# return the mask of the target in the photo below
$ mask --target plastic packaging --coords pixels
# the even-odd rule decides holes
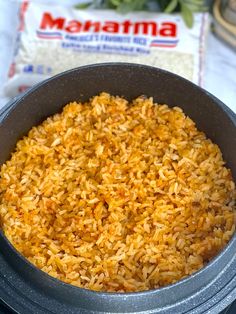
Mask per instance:
[[[24,1],[21,6],[20,13],[20,23],[16,43],[14,59],[9,72],[9,79],[5,87],[6,96],[14,96],[35,84],[51,76],[66,70],[83,65],[104,62],[126,62],[150,65],[165,69],[180,75],[192,81],[201,86],[203,85],[203,69],[206,37],[208,29],[208,15],[204,13],[195,14],[194,18],[195,22],[192,29],[187,28],[180,15],[145,12],[135,12],[123,15],[111,10],[78,10],[71,6],[59,5],[46,5],[38,2]]]

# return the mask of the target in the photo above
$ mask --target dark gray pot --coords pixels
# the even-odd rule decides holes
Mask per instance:
[[[231,169],[235,180],[236,178],[236,119],[232,111],[213,96],[186,80],[168,72],[156,68],[140,65],[116,63],[86,66],[63,73],[40,84],[29,91],[2,111],[0,125],[0,162],[2,163],[8,158],[18,139],[28,132],[31,127],[38,124],[48,116],[60,111],[65,104],[72,100],[83,101],[102,91],[106,91],[115,95],[123,95],[130,99],[143,94],[154,97],[155,101],[173,106],[181,106],[186,113],[196,122],[198,128],[203,131],[215,142],[220,146],[227,164]],[[172,285],[159,289],[145,292],[121,294],[95,292],[75,287],[56,280],[34,267],[12,247],[3,234],[0,234],[0,298],[14,309],[23,314],[32,313],[163,313],[171,314],[190,313],[218,313],[236,299],[236,237],[235,235],[225,249],[204,268],[191,276]]]

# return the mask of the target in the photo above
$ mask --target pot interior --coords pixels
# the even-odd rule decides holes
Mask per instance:
[[[34,126],[39,124],[47,117],[60,111],[64,105],[71,101],[86,101],[91,97],[105,91],[113,95],[123,96],[130,100],[141,95],[153,97],[155,102],[172,106],[179,106],[195,121],[198,129],[202,131],[214,142],[219,145],[227,165],[231,169],[235,182],[236,180],[236,120],[232,113],[218,100],[190,82],[171,73],[147,66],[126,64],[103,64],[83,67],[66,72],[38,85],[17,100],[9,111],[6,117],[0,124],[0,164],[4,163],[9,157],[15,146],[16,142]],[[24,266],[28,263],[15,252],[1,235],[0,244],[4,246],[6,258],[16,267],[21,268],[24,277],[29,281],[33,280],[40,281],[39,287],[47,289],[52,288],[52,294],[54,299],[59,297],[65,301],[75,305],[79,289],[81,294],[80,306],[85,308],[105,310],[104,306],[107,305],[106,309],[124,312],[124,308],[118,303],[114,309],[115,296],[109,296],[100,293],[100,298],[94,297],[96,293],[77,288],[61,283],[60,289],[55,290],[58,285],[57,281],[37,270],[32,265]],[[163,299],[154,302],[154,296],[151,290],[148,298],[146,293],[135,306],[134,302],[135,297],[118,296],[117,302],[127,300],[127,305],[140,310],[150,307],[154,308],[158,301],[160,306],[166,304],[171,300],[177,302],[175,293],[167,288],[163,288]],[[203,274],[199,281],[195,279],[195,286],[188,282],[179,286],[178,291],[184,290],[182,295],[184,299],[184,294],[189,296],[193,293],[191,289],[198,291],[205,285]],[[222,266],[222,261],[217,264],[209,273],[208,280],[217,276]],[[91,302],[89,305],[86,296],[90,298]],[[233,252],[230,252],[228,259],[232,257]],[[181,299],[181,293],[177,297]]]

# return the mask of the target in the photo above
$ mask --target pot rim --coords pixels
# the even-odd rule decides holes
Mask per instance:
[[[209,268],[213,267],[223,258],[236,242],[236,232],[232,237],[225,247],[209,262],[199,270],[188,276],[172,284],[155,289],[144,291],[120,293],[112,292],[95,291],[75,286],[60,280],[51,276],[37,267],[26,259],[20,252],[16,250],[0,229],[0,234],[10,248],[25,264],[45,278],[61,286],[69,287],[71,289],[75,289],[75,291],[83,291],[92,296],[94,295],[98,295],[102,297],[109,297],[113,299],[136,297],[143,297],[156,294],[160,291],[167,291],[191,282],[198,280],[199,276],[203,275],[208,272]],[[59,79],[72,73],[76,73],[78,71],[88,70],[101,67],[122,66],[127,66],[131,68],[143,68],[157,71],[165,73],[174,79],[184,81],[192,85],[195,89],[200,90],[214,101],[217,106],[220,107],[231,120],[236,129],[236,115],[218,99],[210,93],[186,79],[168,71],[145,65],[131,63],[115,62],[109,62],[107,63],[102,63],[87,65],[62,72],[38,84],[31,88],[22,95],[13,100],[0,111],[0,116],[5,115],[3,119],[1,120],[0,125],[15,111],[19,103],[23,102],[26,97],[45,85],[49,84],[53,80]]]

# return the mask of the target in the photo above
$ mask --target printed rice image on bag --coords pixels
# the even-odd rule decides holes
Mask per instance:
[[[20,23],[16,43],[14,59],[9,72],[9,79],[5,87],[5,96],[12,97],[41,81],[63,71],[83,65],[105,62],[127,62],[151,65],[173,72],[188,79],[201,86],[203,85],[203,70],[205,46],[208,29],[208,13],[194,13],[194,25],[190,30],[186,25],[179,14],[169,14],[146,12],[136,12],[123,15],[111,10],[79,10],[69,6],[40,4],[36,2],[25,1],[21,4],[20,15]]]

